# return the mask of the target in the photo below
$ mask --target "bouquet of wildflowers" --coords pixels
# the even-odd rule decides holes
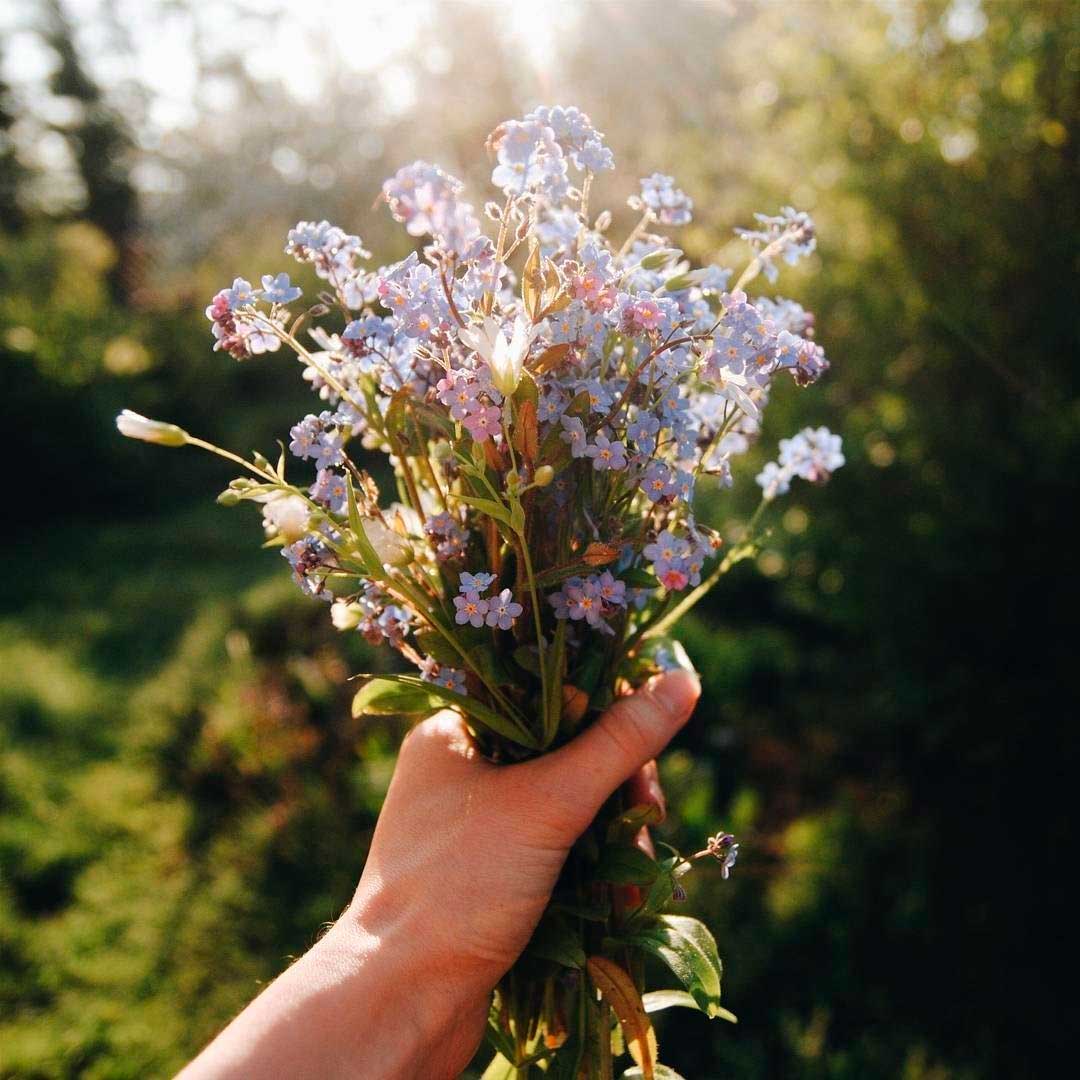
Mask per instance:
[[[693,269],[662,232],[691,221],[692,202],[668,175],[652,174],[628,202],[641,219],[621,243],[610,240],[611,214],[591,215],[590,188],[614,158],[587,117],[575,108],[543,108],[499,126],[487,140],[501,197],[476,214],[455,177],[420,161],[385,181],[381,197],[420,247],[398,264],[372,269],[361,239],[325,222],[300,222],[288,235],[286,251],[324,283],[313,306],[298,307],[302,292],[285,273],[263,276],[260,289],[239,278],[207,308],[217,348],[241,361],[286,349],[297,357],[320,405],[295,425],[276,465],[256,452],[249,461],[176,428],[126,411],[117,420],[123,434],[167,445],[192,444],[226,457],[245,471],[218,498],[223,504],[258,503],[269,544],[279,547],[302,591],[329,604],[334,626],[396,649],[416,673],[370,677],[355,694],[354,713],[422,716],[447,706],[460,712],[489,758],[512,763],[565,742],[619,694],[687,658],[670,633],[677,622],[731,566],[757,552],[762,511],[797,478],[821,484],[844,460],[837,435],[809,428],[780,443],[779,456],[756,477],[763,497],[743,540],[730,547],[693,512],[699,485],[732,486],[732,467],[753,441],[775,383],[813,384],[828,366],[809,313],[791,299],[748,298],[744,288],[761,275],[775,281],[778,261],[794,263],[816,247],[812,220],[788,207],[738,234],[749,244],[749,263],[739,276],[717,265]],[[489,1032],[496,1055],[490,1076],[533,1065],[550,1076],[611,1077],[613,1053],[629,1052],[636,1063],[627,1076],[673,1076],[659,1064],[649,1012],[675,1004],[734,1019],[720,1004],[720,962],[705,926],[672,910],[685,895],[679,882],[696,857],[715,856],[727,875],[738,851],[733,837],[721,832],[691,859],[669,848],[655,860],[633,844],[654,810],[622,804],[617,796],[578,845],[551,906],[506,986],[496,993]],[[666,963],[686,989],[645,992],[642,975],[646,953]],[[396,490],[381,494],[363,462],[373,450],[389,454]],[[289,453],[315,473],[298,483]]]

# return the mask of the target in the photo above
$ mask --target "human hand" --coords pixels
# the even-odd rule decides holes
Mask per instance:
[[[561,749],[520,765],[498,766],[481,758],[457,714],[447,711],[419,724],[404,742],[359,886],[347,911],[324,938],[250,1006],[188,1069],[187,1076],[275,1076],[454,1077],[467,1065],[482,1038],[492,989],[524,948],[544,910],[571,846],[617,786],[633,777],[634,800],[663,803],[653,759],[689,717],[700,691],[695,676],[674,670],[614,704],[596,723]]]

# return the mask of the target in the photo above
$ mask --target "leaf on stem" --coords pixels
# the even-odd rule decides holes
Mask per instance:
[[[710,1016],[719,1016],[722,967],[713,936],[700,921],[686,916],[662,915],[653,924],[623,939],[625,944],[639,947],[651,953],[664,962],[679,979],[697,1002],[699,1008]]]
[[[526,400],[516,409],[513,437],[513,446],[529,464],[535,461],[538,453],[538,429],[536,408],[532,401]]]
[[[647,1013],[652,1013],[673,1007],[683,1007],[701,1011],[698,1003],[692,995],[682,990],[667,989],[644,993],[642,1001]],[[738,1023],[737,1017],[727,1009],[720,1007],[716,1007],[709,1018],[721,1018],[733,1023]]]
[[[471,696],[463,695],[413,676],[397,675],[372,677],[355,695],[352,706],[352,716],[357,717],[368,715],[388,715],[421,716],[433,713],[442,708],[451,707],[465,714],[477,727],[502,736],[528,749],[538,749],[537,741],[533,735]]]
[[[612,1009],[622,1029],[629,1052],[640,1069],[644,1080],[654,1080],[658,1053],[656,1035],[631,976],[617,964],[604,956],[593,956],[588,958],[586,966],[590,977],[604,999]]]

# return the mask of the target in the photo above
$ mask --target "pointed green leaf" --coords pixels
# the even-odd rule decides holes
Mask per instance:
[[[664,915],[658,917],[652,925],[642,929],[624,939],[627,944],[637,946],[660,958],[679,979],[694,998],[701,1010],[713,1017],[720,1004],[722,966],[712,934],[700,921],[686,916]]]
[[[515,1080],[519,1074],[513,1062],[504,1057],[501,1053],[497,1053],[487,1067],[482,1075],[480,1080]]]
[[[504,505],[493,500],[474,496],[454,495],[454,497],[494,519],[512,528],[513,526],[510,512]]]
[[[350,531],[363,566],[373,578],[381,579],[386,575],[382,562],[369,540],[364,529],[362,520],[359,514],[354,491],[351,474],[346,472],[347,508]]]
[[[645,993],[641,997],[647,1013],[651,1013],[674,1007],[683,1007],[701,1011],[698,1003],[690,993],[680,990],[667,989]],[[736,1015],[727,1009],[720,1007],[715,1007],[711,1013],[709,1018],[718,1018],[726,1020],[732,1023],[739,1023]]]
[[[520,745],[533,749],[538,749],[537,741],[531,734],[471,696],[463,695],[412,676],[398,675],[386,675],[372,678],[358,691],[353,700],[352,715],[356,717],[367,715],[401,715],[416,716],[429,714],[445,707],[452,707],[467,715],[478,727],[502,736]]]

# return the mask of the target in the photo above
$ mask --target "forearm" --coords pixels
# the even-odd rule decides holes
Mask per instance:
[[[456,1022],[448,993],[430,994],[422,969],[422,940],[396,940],[398,931],[380,935],[364,928],[358,912],[350,912],[316,945],[269,986],[181,1074],[184,1080],[233,1077],[242,1078],[359,1077],[384,1080],[454,1075],[451,1065],[438,1073],[440,1050]]]

